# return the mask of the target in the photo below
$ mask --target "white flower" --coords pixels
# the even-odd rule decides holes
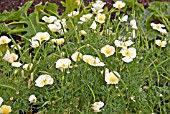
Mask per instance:
[[[96,58],[92,59],[94,60],[88,63],[92,66],[102,66],[106,65],[102,62],[100,60],[97,56]]]
[[[64,38],[59,38],[61,39],[56,39],[57,46],[58,45],[62,45],[64,42]]]
[[[114,41],[116,47],[117,47],[128,48],[126,47],[133,45],[131,44],[135,44],[130,40],[129,40],[125,42],[117,40]]]
[[[87,32],[84,30],[80,30],[79,32],[80,36],[84,35],[83,36],[87,35]]]
[[[0,39],[0,44],[9,44],[7,43],[11,42],[11,38],[10,40],[7,36],[1,36]]]
[[[24,70],[31,70],[33,66],[33,64],[31,63],[27,64],[24,64],[23,67]]]
[[[39,47],[39,42],[34,40],[29,40],[31,43],[31,47],[35,48]]]
[[[50,16],[50,17],[45,16],[41,19],[43,20],[47,23],[52,23],[58,19],[54,16]]]
[[[47,25],[51,32],[57,32],[60,28],[61,30],[61,26],[56,26],[56,24],[49,24]]]
[[[100,1],[95,1],[97,2],[92,4],[93,8],[91,8],[93,12],[98,13],[103,12],[103,8],[106,3],[102,1],[98,0]]]
[[[120,20],[122,22],[127,22],[128,18],[128,15],[123,16]]]
[[[134,102],[136,102],[135,97],[136,96],[131,96],[131,100]]]
[[[106,18],[105,14],[98,13],[96,17],[95,16],[95,21],[96,21],[102,24],[103,23],[105,22],[105,18]]]
[[[42,87],[46,85],[50,85],[53,84],[54,80],[53,79],[50,75],[44,74],[45,75],[40,75],[35,82],[36,82],[35,86]]]
[[[65,69],[69,68],[71,63],[71,60],[67,58],[62,58],[64,59],[59,59],[56,63],[56,68],[60,69],[62,71]]]
[[[0,113],[5,114],[7,114],[11,112],[12,110],[11,111],[11,106],[3,105],[0,107]]]
[[[160,29],[159,31],[163,34],[167,34],[167,30],[165,29]]]
[[[105,54],[105,57],[108,57],[114,54],[115,52],[115,48],[113,46],[107,45],[101,48],[101,53]]]
[[[18,55],[14,54],[15,53],[10,53],[9,49],[8,51],[7,49],[6,53],[3,58],[4,60],[10,63],[12,63],[18,59]]]
[[[95,60],[93,56],[89,55],[83,55],[83,61],[90,64],[91,63]]]
[[[11,66],[16,67],[20,67],[22,64],[19,62],[13,62],[11,65]]]
[[[152,28],[156,30],[161,31],[159,30],[163,28],[161,27],[166,27],[164,25],[159,23],[160,24],[151,23]]]
[[[32,95],[30,95],[29,100],[30,103],[35,103],[37,99],[34,94]]]
[[[95,30],[97,26],[95,21],[93,21],[92,25],[89,27],[94,30]]]
[[[113,72],[109,72],[109,70],[106,71],[105,69],[105,80],[107,83],[108,84],[117,84],[119,81],[120,76],[118,72],[114,71]]]
[[[126,4],[124,2],[120,1],[116,1],[113,5],[113,7],[120,9],[124,7],[125,7]]]
[[[42,41],[48,41],[50,38],[50,34],[47,32],[38,32],[35,36],[36,39],[39,40],[40,44]]]
[[[118,52],[120,53],[124,56],[126,57],[122,58],[123,61],[128,63],[132,61],[133,61],[133,60],[136,56],[136,49],[134,48],[125,48],[127,49],[124,48],[120,50],[122,51]]]
[[[95,102],[94,105],[93,103],[91,108],[95,111],[93,112],[101,112],[100,107],[101,109],[104,105],[104,103],[100,101],[101,102]]]
[[[77,23],[81,24],[85,22],[87,22],[91,19],[92,15],[93,14],[87,14],[83,15],[80,19],[81,21]]]
[[[161,47],[165,47],[167,43],[166,41],[157,40],[155,41],[156,45],[157,45]]]
[[[3,102],[3,98],[1,96],[0,98],[0,106],[1,106]]]
[[[81,60],[83,55],[81,54],[83,53],[78,52],[74,52],[76,53],[73,53],[71,57],[73,61],[75,61],[76,62]]]
[[[74,17],[78,15],[79,13],[79,11],[75,11],[71,12],[69,15],[68,13],[68,17]]]
[[[130,21],[130,25],[132,28],[133,29],[138,29],[136,23],[136,19],[135,21],[134,19]]]
[[[15,50],[21,49],[20,45],[18,43],[15,47],[15,45],[11,45],[11,48],[17,49]]]

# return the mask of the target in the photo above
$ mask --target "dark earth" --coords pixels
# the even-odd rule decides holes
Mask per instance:
[[[12,9],[17,10],[19,6],[21,6],[26,2],[31,0],[0,0],[0,12],[1,14],[4,10],[11,11]],[[64,10],[64,9],[61,4],[60,1],[66,1],[64,0],[34,0],[34,2],[30,9],[29,10],[28,14],[29,13],[30,13],[34,11],[34,6],[39,3],[42,2],[43,4],[48,1],[48,2],[52,2],[58,4],[59,8],[58,8],[60,15]],[[148,3],[150,2],[157,1],[163,1],[161,2],[169,1],[170,3],[170,0],[138,0],[139,3],[143,4],[146,9],[148,7]],[[113,3],[114,3],[113,0],[102,0],[106,2],[106,7],[107,5],[110,9],[111,8]],[[86,5],[90,4],[88,3],[96,0],[83,0],[85,4]]]

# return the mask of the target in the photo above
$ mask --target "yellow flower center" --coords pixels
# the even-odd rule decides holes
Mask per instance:
[[[6,43],[6,39],[2,39],[1,41],[2,43]]]
[[[106,54],[110,54],[111,52],[111,50],[110,49],[106,49]]]
[[[162,28],[158,25],[156,25],[156,28],[158,29]]]
[[[45,36],[43,36],[41,37],[40,38],[41,41],[45,40]]]
[[[117,8],[118,6],[118,9],[121,9],[121,4],[118,4]]]
[[[132,54],[128,51],[126,51],[125,54],[126,56],[130,56]]]
[[[7,114],[11,112],[11,110],[8,106],[4,106],[6,107],[1,108],[2,114]]]
[[[117,77],[115,76],[110,76],[109,79],[109,81],[113,83],[113,82],[117,81]]]
[[[43,85],[46,85],[47,84],[47,80],[45,78],[42,82]]]
[[[104,20],[104,16],[100,16],[99,19],[99,21],[103,21]]]

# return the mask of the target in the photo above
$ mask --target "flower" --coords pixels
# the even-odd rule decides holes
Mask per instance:
[[[95,21],[93,21],[92,25],[89,27],[94,30],[95,30],[97,26]]]
[[[6,53],[3,58],[4,60],[10,63],[12,63],[18,59],[18,55],[17,55],[14,53],[10,53],[9,49],[8,51],[7,49]]]
[[[155,41],[156,45],[157,45],[161,47],[165,47],[167,43],[166,41],[157,40]]]
[[[11,45],[11,48],[17,49],[15,50],[21,49],[20,45],[18,44],[16,45]]]
[[[0,106],[1,106],[3,102],[3,98],[1,96],[0,98]]]
[[[99,0],[97,1],[96,2],[92,4],[93,8],[91,8],[93,12],[98,13],[103,12],[103,8],[106,3],[102,1]]]
[[[54,80],[53,79],[50,75],[44,74],[45,75],[41,75],[36,79],[35,83],[36,82],[35,86],[42,87],[46,85],[50,85],[53,84]]]
[[[24,64],[23,67],[24,70],[31,70],[33,66],[33,64],[31,63],[27,64]]]
[[[74,17],[78,15],[79,13],[79,11],[74,11],[70,13],[69,12],[68,17]]]
[[[64,59],[59,59],[56,63],[56,68],[60,69],[62,71],[65,69],[69,68],[71,63],[71,60],[67,58],[62,58]]]
[[[38,41],[30,40],[29,40],[31,43],[31,47],[35,48],[39,47],[39,42]]]
[[[50,38],[50,34],[47,32],[38,32],[35,36],[36,39],[41,43],[43,41],[48,41]]]
[[[79,33],[81,37],[82,35],[85,36],[87,35],[87,32],[84,30],[80,30]]]
[[[61,39],[56,39],[57,46],[58,45],[62,45],[64,42],[64,38],[59,38]]]
[[[35,103],[37,99],[34,94],[32,95],[30,95],[29,100],[30,103]]]
[[[108,57],[114,54],[115,52],[115,48],[113,46],[107,45],[101,48],[101,53],[105,54],[105,57]]]
[[[163,29],[163,27],[166,27],[164,25],[159,23],[160,24],[151,23],[152,28],[162,33],[163,34],[167,34],[167,33],[166,29]]]
[[[136,20],[134,20],[134,19],[130,21],[130,25],[133,29],[137,29]]]
[[[0,44],[9,44],[7,43],[11,42],[11,38],[10,40],[7,36],[1,36],[0,39]]]
[[[73,61],[75,61],[76,62],[81,60],[82,58],[82,53],[78,52],[74,52],[76,53],[73,53],[71,57]]]
[[[116,1],[113,5],[113,7],[120,9],[124,7],[125,7],[126,4],[124,2],[120,1]]]
[[[120,20],[122,22],[127,22],[128,18],[128,15],[123,16]]]
[[[43,20],[47,23],[52,23],[58,19],[54,16],[50,16],[50,17],[45,16],[41,19]]]
[[[102,24],[103,23],[105,22],[105,18],[106,18],[105,14],[98,13],[96,17],[95,18],[96,21]]]
[[[91,107],[94,111],[95,112],[101,112],[100,107],[101,109],[104,105],[104,103],[100,101],[99,102],[95,102],[93,105],[92,103],[92,107]]]
[[[16,67],[20,67],[22,64],[19,62],[12,62],[11,66]]]
[[[124,56],[126,57],[122,58],[123,61],[128,63],[132,61],[136,56],[136,49],[134,48],[125,48],[121,49],[122,50],[118,53],[120,53]]]
[[[107,83],[108,84],[117,84],[119,81],[120,76],[118,72],[114,71],[113,72],[109,72],[107,68],[105,71],[105,80]],[[107,71],[106,72],[106,70],[107,70]]]
[[[100,60],[97,56],[96,58],[92,59],[94,60],[88,63],[92,66],[102,66],[106,65],[102,62]]]
[[[130,40],[123,42],[124,41],[115,40],[114,42],[116,47],[117,47],[128,48],[126,47],[133,45],[131,44],[135,44]]]
[[[51,32],[56,32],[60,30],[62,28],[60,26],[56,26],[56,24],[49,24],[47,25]]]
[[[83,61],[90,64],[91,63],[94,61],[94,57],[90,55],[83,55]]]
[[[5,114],[7,114],[11,112],[12,110],[11,111],[11,106],[3,105],[2,105],[0,109],[0,113]]]
[[[87,22],[91,19],[92,15],[93,14],[87,14],[83,15],[80,19],[81,21],[77,23],[81,24],[85,22]]]

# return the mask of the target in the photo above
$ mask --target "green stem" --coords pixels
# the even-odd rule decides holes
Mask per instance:
[[[18,90],[11,86],[5,85],[0,84],[0,87],[3,87],[11,89],[17,92]]]

